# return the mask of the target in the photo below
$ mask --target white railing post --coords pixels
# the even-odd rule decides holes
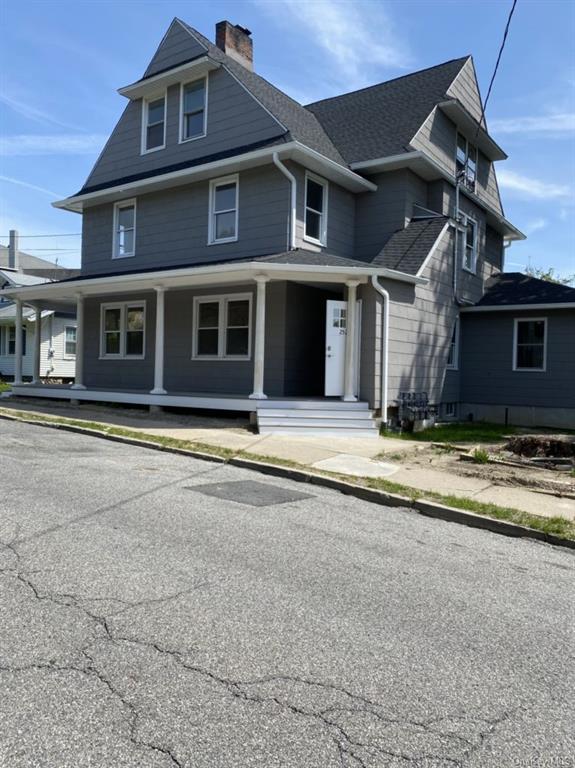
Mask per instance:
[[[257,284],[256,301],[255,326],[254,365],[254,378],[253,391],[249,398],[253,399],[266,399],[263,389],[264,381],[265,334],[265,317],[266,285],[270,278],[265,275],[257,275],[255,278]]]
[[[15,299],[15,349],[14,372],[14,385],[22,384],[22,362],[23,340],[22,336],[23,316],[23,307],[21,299]]]
[[[41,353],[42,319],[42,314],[40,304],[35,304],[35,328],[34,345],[33,368],[33,384],[39,385],[41,383],[40,374]]]
[[[346,282],[347,288],[346,336],[345,351],[344,386],[344,391],[343,400],[352,402],[357,400],[355,392],[357,353],[356,348],[356,338],[357,330],[356,326],[357,310],[357,287],[359,284],[359,280],[350,280]]]
[[[157,395],[165,395],[166,391],[164,388],[164,357],[165,335],[165,288],[162,286],[156,286],[156,317],[155,340],[155,356],[154,379],[154,387],[150,393]]]
[[[84,297],[78,293],[76,305],[76,318],[77,322],[76,333],[76,350],[75,373],[75,382],[70,389],[82,390],[86,389],[83,382],[84,364]]]

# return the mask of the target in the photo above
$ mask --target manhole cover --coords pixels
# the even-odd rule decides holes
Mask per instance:
[[[187,489],[217,498],[228,500],[257,507],[261,507],[291,502],[314,497],[312,495],[286,489],[269,484],[248,480],[190,486],[186,487]]]

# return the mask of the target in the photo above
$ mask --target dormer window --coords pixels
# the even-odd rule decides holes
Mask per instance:
[[[165,148],[166,104],[166,100],[165,95],[158,98],[148,99],[144,99],[143,104],[143,124],[142,147],[142,153],[151,152]]]
[[[466,139],[462,134],[458,133],[457,136],[456,162],[456,178],[470,190],[475,192],[477,169],[477,148]]]
[[[200,138],[206,135],[206,110],[207,80],[205,78],[190,83],[182,84],[181,89],[181,109],[180,142],[182,142]]]

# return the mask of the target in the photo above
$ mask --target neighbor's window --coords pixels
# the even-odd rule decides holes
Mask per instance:
[[[122,258],[134,256],[135,252],[136,218],[136,200],[122,201],[114,205],[114,235],[113,258]]]
[[[517,371],[546,371],[546,341],[547,331],[545,318],[521,319],[515,319],[514,338],[514,348],[513,369]]]
[[[76,345],[77,331],[76,327],[71,326],[67,326],[65,329],[65,356],[76,356]]]
[[[238,175],[210,181],[210,188],[209,244],[213,244],[237,241],[238,235]]]
[[[205,136],[206,132],[206,80],[202,79],[191,83],[181,85],[181,118],[180,141],[185,141]]]
[[[457,231],[459,260],[462,267],[468,271],[474,273],[476,272],[478,244],[478,229],[476,221],[467,216],[463,216],[461,224]]]
[[[305,230],[304,235],[305,239],[324,245],[326,244],[327,232],[327,196],[328,186],[326,182],[314,176],[306,174],[305,207]]]
[[[133,303],[122,303],[102,305],[102,329],[101,352],[102,357],[126,358],[131,357],[144,357],[145,313],[145,304],[141,302]]]
[[[448,369],[458,369],[459,328],[459,321],[457,318],[454,325],[448,353],[447,362],[446,364]]]
[[[472,144],[461,134],[457,132],[456,163],[456,178],[474,193],[475,189],[477,172],[477,148]]]
[[[443,410],[445,418],[452,418],[456,417],[457,413],[457,403],[453,402],[443,403]]]
[[[144,124],[142,153],[148,152],[164,148],[165,147],[166,105],[166,98],[164,96],[151,100],[144,100],[143,104]]]
[[[193,358],[228,359],[249,359],[251,351],[251,294],[237,294],[226,296],[196,297],[194,301],[195,332],[193,354]]]

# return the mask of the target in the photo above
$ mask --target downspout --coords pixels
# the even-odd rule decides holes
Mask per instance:
[[[382,344],[381,367],[381,416],[383,425],[387,425],[388,395],[388,368],[389,326],[389,311],[390,297],[388,292],[379,282],[377,275],[372,275],[371,281],[373,287],[382,297],[383,310],[382,315]]]
[[[297,189],[297,183],[295,177],[280,160],[277,151],[272,154],[273,161],[276,166],[290,182],[291,190],[291,204],[290,221],[288,243],[288,250],[296,250],[296,211]]]
[[[459,230],[460,214],[459,202],[460,192],[460,180],[456,177],[455,192],[455,203],[454,218],[455,222],[454,243],[453,279],[453,291],[455,302],[459,307],[458,290],[458,275],[460,266],[458,260],[458,242],[462,232]]]

